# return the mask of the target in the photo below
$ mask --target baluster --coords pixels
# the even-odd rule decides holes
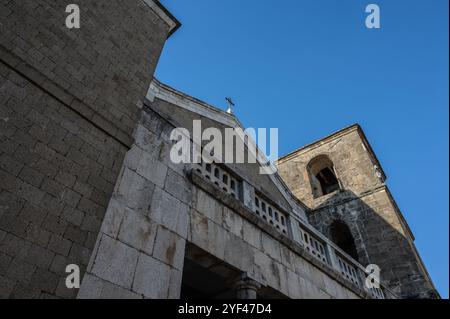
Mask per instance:
[[[336,253],[333,247],[327,242],[326,245],[326,250],[328,254],[329,262],[330,266],[335,270],[340,273],[341,273],[340,267],[338,262]]]

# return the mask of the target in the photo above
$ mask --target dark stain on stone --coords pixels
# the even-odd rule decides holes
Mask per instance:
[[[169,264],[172,264],[173,262],[176,248],[174,243],[172,243],[167,249],[166,254],[166,258]]]

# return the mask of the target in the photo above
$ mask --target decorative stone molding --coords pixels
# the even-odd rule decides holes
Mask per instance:
[[[181,25],[181,24],[163,5],[157,0],[143,0],[143,2],[147,4],[169,27],[169,36],[175,32]]]

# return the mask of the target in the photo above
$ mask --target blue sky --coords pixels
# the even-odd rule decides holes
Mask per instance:
[[[395,197],[416,238],[416,245],[441,295],[448,299],[449,267],[449,178],[448,11],[448,0],[397,0],[393,1],[327,0],[215,0],[166,1],[162,3],[184,24],[166,43],[156,74],[158,79],[184,92],[218,107],[226,108],[224,96],[232,96],[237,105],[235,113],[246,127],[279,127],[279,146],[281,155],[356,122],[361,124],[388,177],[387,183]],[[365,6],[374,2],[381,7],[381,29],[371,31],[365,27]]]

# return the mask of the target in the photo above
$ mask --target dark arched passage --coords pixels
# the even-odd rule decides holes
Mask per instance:
[[[344,222],[340,221],[334,221],[330,227],[329,231],[331,239],[334,243],[350,256],[357,260],[358,260],[358,256],[356,247],[354,239],[348,226]]]

